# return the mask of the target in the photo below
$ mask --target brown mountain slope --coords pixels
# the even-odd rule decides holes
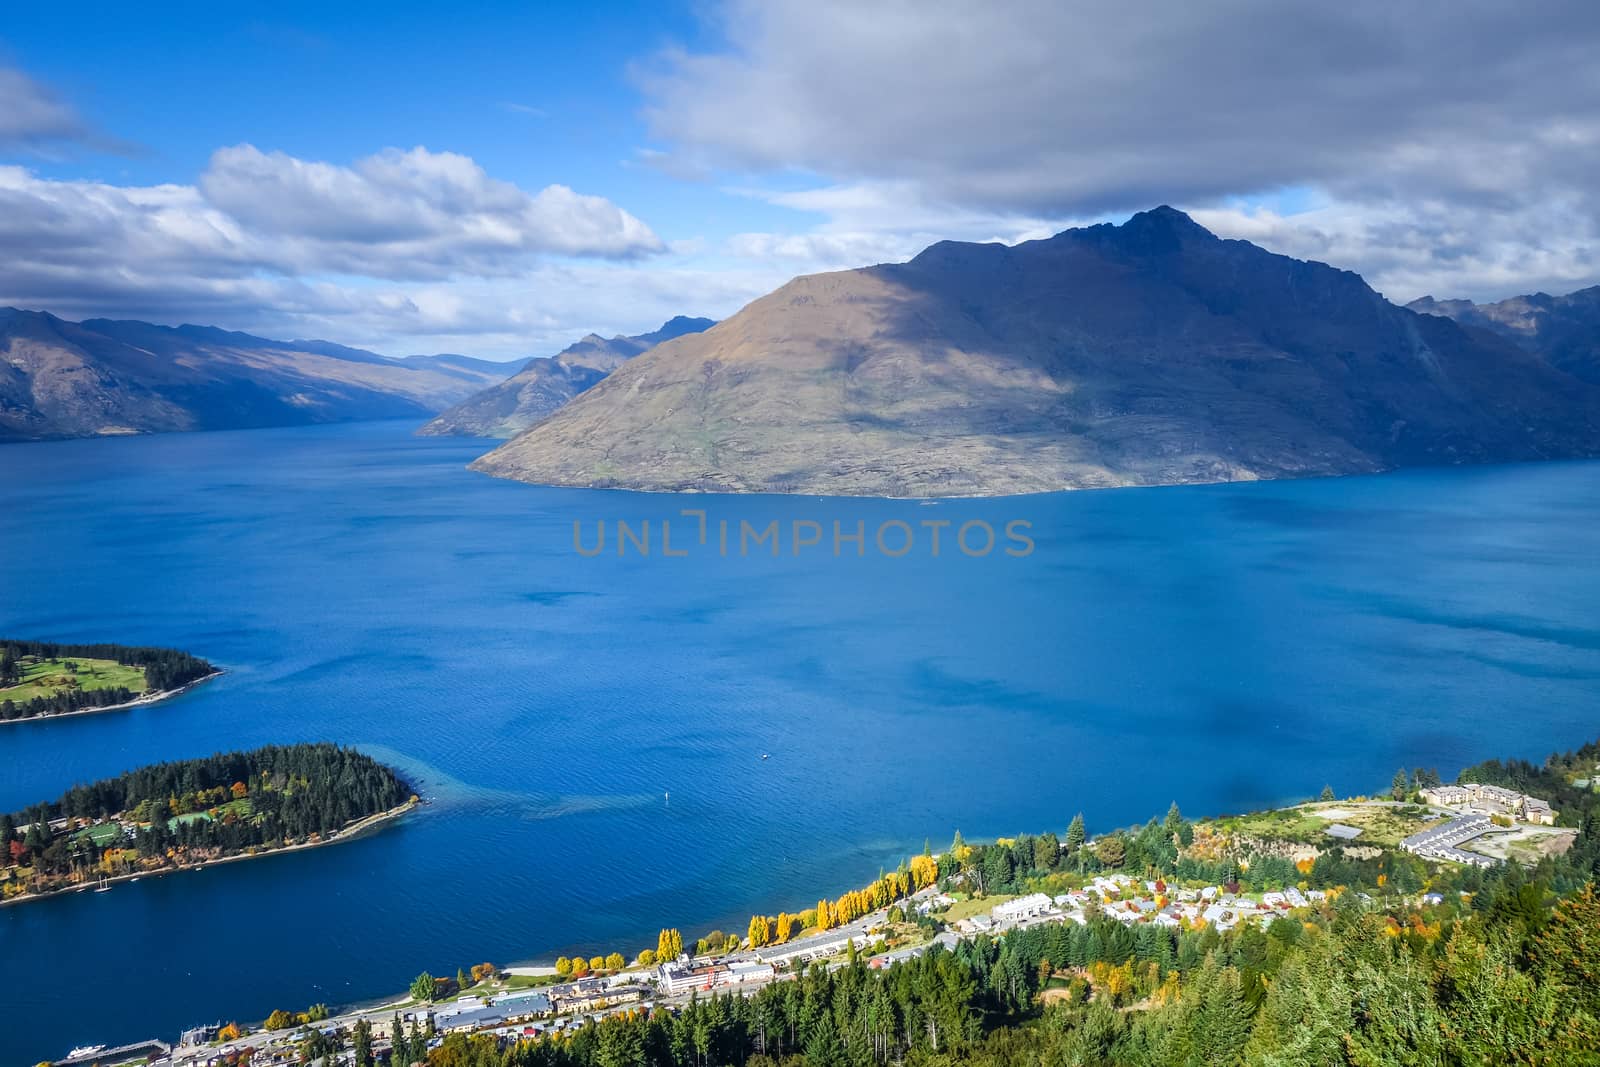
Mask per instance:
[[[0,441],[184,430],[223,429],[422,415],[444,408],[512,369],[452,356],[397,361],[357,349],[311,341],[282,342],[200,326],[167,327],[132,321],[92,320],[74,324],[43,312],[0,309]]]
[[[1600,394],[1509,343],[1391,305],[1352,273],[1272,254],[1244,241],[1221,241],[1178,211],[1160,207],[1119,226],[1095,226],[1012,247],[941,242],[907,263],[798,278],[704,333],[669,341],[630,362],[551,417],[473,464],[474,469],[537,483],[663,490],[764,491],[896,496],[987,495],[1089,487],[1288,477],[1374,471],[1397,466],[1600,454]]]
[[[713,320],[676,316],[653,333],[605,338],[591,333],[553,357],[532,358],[516,375],[490,386],[441,413],[416,431],[422,435],[457,435],[508,438],[527,429],[605,377],[629,359],[666,340],[704,330],[713,324]]]
[[[1427,296],[1406,305],[1417,312],[1446,316],[1464,325],[1486,329],[1519,343],[1554,366],[1588,382],[1600,384],[1600,285],[1556,297],[1542,292],[1479,305],[1467,300],[1437,301]]]

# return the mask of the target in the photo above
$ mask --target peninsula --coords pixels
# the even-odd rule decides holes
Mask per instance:
[[[132,647],[113,644],[67,644],[0,638],[0,723],[118,709],[169,698],[222,672],[209,662],[184,652],[156,647]]]
[[[0,899],[7,903],[72,890],[104,889],[113,881],[340,841],[400,814],[419,802],[408,784],[390,768],[357,751],[325,742],[268,747],[142,767],[113,778],[71,788],[56,800],[0,816]]]

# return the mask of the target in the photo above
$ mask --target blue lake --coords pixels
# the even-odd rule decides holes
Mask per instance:
[[[1061,828],[1080,810],[1094,830],[1145,820],[1175,800],[1192,815],[1246,809],[1316,794],[1382,788],[1397,766],[1436,766],[1448,774],[1489,755],[1537,756],[1600,735],[1600,462],[1437,470],[1365,478],[1083,493],[941,504],[785,497],[679,497],[532,488],[465,471],[484,442],[412,438],[404,423],[6,446],[0,456],[0,634],[170,645],[226,665],[226,676],[164,706],[0,728],[0,807],[12,809],[137,764],[271,742],[328,739],[364,746],[403,767],[433,803],[383,832],[342,845],[0,909],[0,961],[10,976],[0,1061],[29,1063],[82,1043],[174,1035],[182,1026],[399,991],[417,972],[649,946],[663,924],[694,936],[855,886],[931,841]],[[955,526],[1030,522],[1032,555],[967,557],[949,543]],[[782,554],[716,552],[716,523],[779,520]],[[652,556],[615,555],[616,520],[656,528]],[[879,554],[871,531],[899,519],[919,540],[903,558]],[[831,551],[833,522],[868,530],[866,557]],[[574,552],[573,521],[590,544],[602,519],[612,527],[605,555]],[[824,544],[791,554],[793,522],[818,522]],[[705,508],[712,529],[703,547],[681,508]],[[923,536],[937,520],[951,521],[937,558]],[[661,520],[688,556],[660,556]]]

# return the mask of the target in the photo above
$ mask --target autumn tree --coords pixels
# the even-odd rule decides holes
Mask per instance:
[[[769,943],[770,935],[770,924],[765,916],[758,915],[751,918],[748,928],[748,940],[751,947],[756,948],[765,946]]]
[[[621,953],[615,951],[607,955],[604,962],[607,970],[614,971],[619,971],[623,969],[626,964],[625,959]]]
[[[661,930],[658,939],[655,957],[660,961],[677,960],[683,953],[683,943],[681,933],[675,927]]]
[[[573,972],[573,961],[570,957],[564,956],[559,956],[555,962],[555,971],[558,976],[564,978],[569,977]]]

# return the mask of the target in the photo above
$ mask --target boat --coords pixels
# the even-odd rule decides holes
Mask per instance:
[[[91,1046],[84,1046],[73,1048],[65,1058],[69,1060],[87,1057],[103,1052],[107,1047],[104,1043]]]
[[[761,753],[761,760],[768,760],[771,756],[767,753]]]

